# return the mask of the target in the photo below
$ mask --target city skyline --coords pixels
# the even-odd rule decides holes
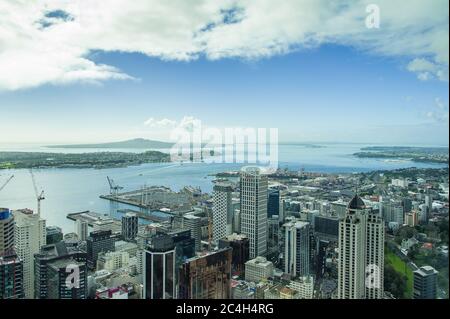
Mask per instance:
[[[356,143],[448,145],[448,2],[436,0],[426,4],[421,1],[397,2],[377,1],[380,11],[380,28],[369,28],[365,25],[367,1],[347,1],[337,6],[321,1],[290,1],[278,6],[267,0],[257,6],[247,1],[218,1],[211,5],[199,0],[188,9],[183,2],[150,4],[139,1],[133,8],[118,10],[121,1],[93,5],[82,0],[74,2],[80,6],[50,1],[33,2],[27,6],[5,1],[0,14],[0,68],[5,71],[0,74],[0,114],[6,134],[0,136],[0,144],[40,143],[44,144],[102,142],[141,138],[169,141],[170,130],[192,119],[200,119],[206,126],[221,128],[230,127],[279,128],[279,142],[352,142]],[[154,16],[150,8],[156,8],[164,18]]]

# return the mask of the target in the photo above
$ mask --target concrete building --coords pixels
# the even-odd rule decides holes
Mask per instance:
[[[200,251],[201,247],[201,233],[202,221],[200,217],[188,213],[183,216],[183,228],[191,231],[191,237],[195,239],[195,249],[196,251]]]
[[[366,257],[366,282],[365,299],[383,299],[384,295],[384,251],[385,237],[384,222],[381,216],[369,212],[367,216],[366,243],[366,249],[365,253]]]
[[[363,201],[358,195],[355,195],[349,204],[345,218],[340,221],[339,226],[339,233],[338,248],[339,252],[338,267],[338,299],[360,299],[371,298],[375,299],[382,298],[384,291],[383,283],[384,255],[384,222],[379,215],[372,214]]]
[[[63,233],[61,228],[56,226],[50,226],[46,227],[46,244],[54,244],[63,240]]]
[[[240,202],[241,232],[249,237],[250,243],[250,258],[254,258],[258,256],[265,256],[267,252],[267,205],[268,179],[267,175],[262,174],[261,170],[257,167],[245,167],[241,170],[240,181]]]
[[[310,276],[310,225],[308,222],[298,221],[294,222],[290,222],[283,225],[285,232],[284,268],[284,271],[294,277],[299,276]]]
[[[32,210],[24,209],[13,211],[15,222],[15,249],[17,254],[23,263],[23,279],[24,295],[26,299],[34,299],[34,254],[39,253],[41,247],[46,244],[46,222],[38,214],[34,214]]]
[[[232,268],[233,274],[239,274],[244,272],[245,268],[245,264],[249,259],[249,240],[247,236],[242,234],[233,234],[219,240],[219,245],[218,245],[220,249],[228,247],[232,247]]]
[[[103,252],[99,254],[97,261],[97,265],[96,269],[101,270],[103,269],[112,272],[116,271],[116,270],[128,267],[130,262],[130,254],[126,251],[115,251],[113,252]]]
[[[16,253],[14,247],[14,217],[8,208],[0,208],[0,299],[20,299],[24,297],[23,280],[23,265],[22,261]]]
[[[213,240],[216,242],[221,239],[232,233],[233,216],[232,195],[233,188],[231,184],[226,182],[215,183],[213,190],[213,212],[212,216],[213,230]]]
[[[260,256],[246,262],[245,265],[245,280],[257,283],[262,280],[265,280],[272,277],[274,272],[274,267],[273,263],[269,261],[264,257]]]
[[[122,218],[122,236],[125,241],[133,241],[136,239],[138,232],[139,219],[136,213],[131,212],[127,212]]]
[[[24,298],[23,279],[23,263],[17,255],[14,250],[8,250],[8,252],[0,254],[0,299],[20,299]]]
[[[414,227],[418,225],[418,215],[416,211],[412,211],[405,214],[405,224],[409,226],[410,227]]]
[[[295,280],[291,280],[289,283],[288,287],[298,292],[298,299],[313,299],[314,295],[314,280],[313,276],[302,276],[304,277],[300,277]]]
[[[79,262],[71,258],[65,258],[56,260],[48,264],[47,279],[48,295],[48,299],[87,299],[87,271],[85,262]]]
[[[86,241],[89,234],[88,231],[88,222],[84,220],[80,219],[77,219],[76,222],[76,234],[78,235],[78,239],[81,241]]]
[[[423,266],[413,272],[414,274],[413,281],[414,279],[413,294],[413,299],[437,299],[437,278],[438,272],[433,267],[429,266]]]
[[[63,241],[57,243],[46,245],[41,248],[39,253],[34,255],[35,289],[35,299],[50,299],[49,292],[49,264],[62,260],[70,261],[74,261],[80,264],[86,265],[86,252],[77,247],[69,246]],[[75,296],[79,295],[80,292],[76,292]],[[59,289],[58,287],[53,289]],[[65,293],[69,293],[67,290]]]
[[[338,299],[364,299],[365,293],[365,248],[366,244],[365,239],[366,220],[368,212],[364,203],[359,196],[355,196],[348,205],[348,209],[345,218],[340,221],[339,226],[339,234],[338,247],[339,251],[338,268]]]
[[[87,265],[90,270],[95,269],[99,253],[106,252],[115,251],[115,239],[113,236],[111,230],[107,231],[95,231],[91,232],[89,236],[86,241],[87,241]]]
[[[5,208],[0,208],[0,255],[2,255],[6,252],[14,249],[14,218],[9,209]]]

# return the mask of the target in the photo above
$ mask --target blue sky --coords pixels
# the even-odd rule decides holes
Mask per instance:
[[[174,58],[140,53],[101,49],[90,49],[80,56],[96,67],[111,66],[107,77],[96,77],[74,81],[43,80],[37,84],[23,84],[24,87],[0,89],[0,117],[5,134],[0,135],[0,143],[67,143],[111,141],[139,137],[167,140],[166,127],[143,125],[149,118],[179,122],[185,117],[199,118],[204,125],[216,127],[275,127],[279,129],[280,140],[286,142],[348,142],[398,144],[425,144],[448,145],[448,80],[441,80],[436,77],[419,79],[417,69],[412,70],[411,61],[418,58],[439,61],[436,57],[439,53],[413,54],[396,54],[354,43],[322,43],[311,48],[299,46],[280,53],[263,54],[257,57],[235,56],[212,57],[200,51],[194,59]]]

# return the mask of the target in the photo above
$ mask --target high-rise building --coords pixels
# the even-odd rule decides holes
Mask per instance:
[[[35,286],[35,299],[52,299],[49,295],[49,290],[60,291],[60,287],[49,287],[49,272],[50,271],[49,265],[57,261],[65,260],[69,266],[69,261],[74,261],[78,264],[86,265],[86,252],[77,247],[69,246],[63,241],[60,242],[43,246],[38,254],[34,255]],[[74,296],[81,296],[82,291],[74,291]],[[84,284],[86,287],[86,282],[85,278],[80,278],[80,284]],[[60,283],[50,282],[50,283],[58,285]],[[64,294],[69,293],[68,291],[64,291]],[[80,289],[75,287],[71,287],[75,289]],[[65,276],[69,275],[68,271]]]
[[[14,219],[9,209],[5,208],[0,208],[0,255],[2,255],[8,251],[13,250],[14,246]]]
[[[219,240],[219,247],[220,249],[228,247],[232,247],[232,268],[233,274],[239,274],[244,272],[245,268],[245,264],[249,259],[249,240],[247,236],[242,234],[233,234]]]
[[[275,215],[277,216],[279,215],[280,201],[280,191],[276,189],[270,189],[268,193],[268,201],[267,208],[268,218],[270,218]]]
[[[187,260],[179,269],[179,284],[178,299],[231,299],[231,273],[232,249],[228,247],[201,256],[197,256]]]
[[[122,218],[122,237],[123,237],[125,241],[133,241],[136,239],[138,232],[138,228],[139,222],[137,214],[132,212],[127,212]]]
[[[78,240],[82,241],[86,241],[88,236],[88,222],[84,220],[78,219],[76,222],[76,233],[78,237]]]
[[[202,225],[202,221],[200,217],[188,213],[183,216],[183,228],[189,230],[190,230],[191,237],[194,238],[195,242],[195,249],[196,251],[200,251],[201,247],[201,237],[202,231],[201,229]]]
[[[219,182],[214,185],[213,192],[213,232],[213,239],[216,243],[220,239],[232,233],[233,213],[232,198],[232,194],[233,188],[231,184],[226,182]]]
[[[365,299],[384,299],[384,248],[385,240],[384,221],[380,215],[371,213],[367,214],[366,243],[366,249],[365,253],[366,257],[366,280]]]
[[[79,262],[71,258],[65,258],[63,259],[59,259],[49,263],[47,266],[47,277],[48,299],[87,299],[87,271],[85,262]]]
[[[254,258],[258,256],[265,256],[267,252],[267,205],[268,179],[267,175],[262,174],[261,169],[257,167],[249,167],[251,166],[242,168],[240,178],[240,201],[241,233],[248,236],[250,243],[250,258]]]
[[[314,228],[314,232],[316,236],[322,239],[330,241],[337,242],[338,238],[339,230],[339,218],[334,216],[320,216],[320,215],[315,217]]]
[[[437,278],[438,272],[433,267],[429,266],[423,266],[413,272],[414,275],[413,280],[413,299],[437,299]]]
[[[172,239],[174,243],[176,252],[176,269],[178,269],[181,264],[187,259],[191,258],[195,256],[195,239],[190,236],[190,230],[178,229],[180,230],[173,230],[167,233]]]
[[[15,249],[17,254],[23,262],[23,279],[24,295],[26,299],[30,299],[34,298],[34,255],[40,251],[40,248],[46,244],[46,225],[45,220],[41,218],[38,214],[34,214],[32,210],[26,209],[18,210],[13,211],[15,222]]]
[[[61,228],[56,226],[49,226],[47,227],[46,228],[46,244],[53,244],[59,242],[63,240],[63,233]]]
[[[24,297],[23,282],[23,264],[21,259],[17,255],[14,248],[14,218],[9,209],[5,208],[0,208],[0,299],[20,299]]]
[[[412,208],[412,200],[409,198],[404,198],[402,201],[403,210],[405,214],[411,212]]]
[[[6,252],[0,253],[0,299],[21,299],[24,297],[23,280],[23,264],[22,262],[13,249],[11,249]]]
[[[98,256],[100,252],[109,252],[115,250],[115,239],[112,234],[111,230],[104,231],[98,230],[100,231],[95,231],[91,232],[89,236],[86,241],[87,241],[87,265],[89,269],[95,269],[97,262]]]
[[[158,234],[151,238],[145,251],[144,274],[144,299],[176,299],[176,254],[174,241],[168,234]]]
[[[376,214],[372,214],[363,201],[358,195],[355,195],[348,205],[346,216],[339,222],[339,234],[338,247],[339,251],[338,268],[338,299],[357,299],[372,298],[377,299],[383,297],[384,239],[384,222],[380,216]]]
[[[366,248],[365,235],[366,223],[368,210],[366,208],[365,204],[360,197],[356,195],[350,202],[347,208],[347,212],[344,218],[339,222],[339,234],[338,247],[339,251],[338,268],[338,299],[364,299],[365,295],[365,246]]]
[[[410,227],[414,227],[418,225],[418,215],[416,211],[412,211],[405,214],[405,224],[409,226]]]
[[[284,271],[294,277],[301,276],[310,276],[310,224],[307,222],[299,221],[284,223],[285,235],[284,266]]]

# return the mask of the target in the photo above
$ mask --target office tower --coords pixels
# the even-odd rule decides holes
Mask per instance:
[[[325,272],[326,266],[326,264],[327,252],[331,242],[323,239],[319,239],[316,243],[317,247],[316,259],[315,266],[316,274],[316,278],[322,278]]]
[[[365,299],[384,299],[384,241],[385,237],[384,228],[384,221],[380,215],[371,213],[369,212],[367,216],[366,245],[366,284]]]
[[[338,270],[338,299],[360,299],[367,298],[374,299],[383,298],[383,292],[384,247],[384,222],[380,215],[372,213],[359,196],[355,195],[348,205],[346,216],[339,222],[339,236],[338,245],[339,249]]]
[[[24,209],[13,211],[15,222],[15,246],[16,252],[23,263],[23,279],[24,295],[26,299],[30,299],[34,298],[34,254],[38,253],[41,247],[46,244],[46,229],[45,220],[41,218],[38,214],[34,214],[32,210]]]
[[[265,280],[272,277],[274,272],[274,267],[273,263],[269,261],[264,257],[259,256],[250,260],[245,263],[245,280],[257,283],[261,281],[261,280]]]
[[[53,244],[63,240],[63,233],[61,228],[56,226],[50,226],[46,227],[46,244]]]
[[[267,255],[275,258],[279,255],[279,251],[280,247],[279,248],[280,226],[278,216],[274,215],[273,216],[268,218],[268,222],[267,233],[268,234],[267,241]]]
[[[80,219],[79,218],[76,222],[76,233],[78,237],[78,240],[82,241],[86,241],[88,236],[88,222]]]
[[[413,272],[414,275],[413,280],[414,284],[413,289],[413,299],[437,299],[437,278],[438,272],[433,267],[429,266],[423,266]]]
[[[14,219],[9,209],[5,208],[0,208],[0,256],[4,254],[4,253],[8,251],[13,250],[14,246]]]
[[[89,269],[95,269],[97,262],[99,252],[107,252],[115,250],[115,239],[112,234],[111,230],[105,231],[95,231],[91,232],[87,239],[87,265]]]
[[[185,214],[183,217],[183,228],[191,231],[191,237],[195,239],[195,249],[196,251],[200,251],[201,245],[201,218],[192,214]]]
[[[19,299],[24,297],[23,282],[23,263],[17,255],[14,248],[14,218],[9,209],[5,208],[0,208],[0,299]]]
[[[236,233],[241,233],[241,218],[240,209],[236,209],[234,210],[233,221],[233,232]]]
[[[0,254],[0,299],[20,299],[24,298],[23,279],[23,264],[22,262],[15,252],[13,248],[7,251]]]
[[[138,217],[136,213],[128,212],[122,217],[122,237],[123,237],[125,241],[134,241],[136,238],[138,231]]]
[[[233,234],[219,240],[219,247],[220,249],[228,247],[232,247],[232,268],[233,274],[239,274],[244,272],[245,268],[245,264],[249,259],[249,240],[247,236],[242,234]]]
[[[422,204],[424,205],[420,205],[419,220],[421,224],[427,224],[430,216],[431,208],[426,204]]]
[[[339,218],[334,216],[315,216],[314,231],[316,237],[326,240],[336,242],[338,241],[339,227]]]
[[[232,248],[224,248],[201,256],[197,256],[189,259],[179,268],[179,286],[178,299],[227,299],[231,298],[231,272],[232,252]]]
[[[411,212],[412,208],[412,200],[409,198],[404,198],[402,201],[403,210],[405,214]]]
[[[280,201],[280,190],[270,189],[268,192],[268,203],[267,208],[268,218],[270,218],[275,215],[277,216],[279,215]]]
[[[62,260],[69,261],[74,261],[81,264],[86,265],[87,253],[78,247],[69,246],[63,241],[60,242],[43,246],[38,254],[34,255],[35,286],[35,299],[51,299],[49,295],[49,281],[48,283],[49,275],[49,264]],[[78,296],[78,294],[82,292],[78,291],[74,292],[74,296]],[[52,287],[57,290],[58,290],[58,287]],[[66,290],[65,293],[69,293]]]
[[[176,255],[176,269],[187,259],[191,258],[195,256],[195,239],[190,236],[190,230],[179,229],[177,230],[171,231],[167,233],[172,239],[174,243],[175,247]]]
[[[410,212],[405,214],[405,224],[409,226],[410,227],[414,227],[418,225],[418,215],[416,211],[412,211]]]
[[[151,238],[145,251],[144,272],[144,276],[143,280],[144,284],[144,299],[176,299],[176,266],[175,245],[172,238],[168,235],[164,234],[158,234]]]
[[[403,225],[404,221],[404,209],[402,205],[402,203],[392,202],[393,201],[389,201],[387,202],[383,202],[382,205],[382,216],[385,222],[386,223],[395,222],[399,224],[400,226]]]
[[[355,195],[348,205],[346,216],[339,222],[339,232],[338,247],[339,251],[338,268],[338,299],[364,299],[365,295],[365,253],[366,245],[365,238],[366,222],[368,210],[366,208],[365,204],[359,196]]]
[[[426,195],[425,196],[425,206],[428,207],[428,211],[429,213],[432,209],[432,197],[428,194]]]
[[[87,299],[87,274],[86,263],[77,261],[71,258],[65,258],[63,259],[59,259],[49,263],[47,266],[47,279],[48,299]]]
[[[254,258],[258,256],[265,256],[267,252],[267,198],[268,180],[267,175],[263,175],[261,171],[258,167],[245,167],[241,170],[240,181],[240,199],[241,207],[240,211],[241,219],[241,233],[247,235],[250,241],[250,258]]]
[[[284,268],[284,271],[294,277],[301,276],[310,276],[310,224],[302,221],[296,221],[294,222],[290,222],[283,225],[285,232]]]
[[[232,233],[233,212],[232,199],[232,194],[233,188],[231,184],[226,182],[215,183],[213,190],[213,233],[213,239],[216,243],[220,239]]]

